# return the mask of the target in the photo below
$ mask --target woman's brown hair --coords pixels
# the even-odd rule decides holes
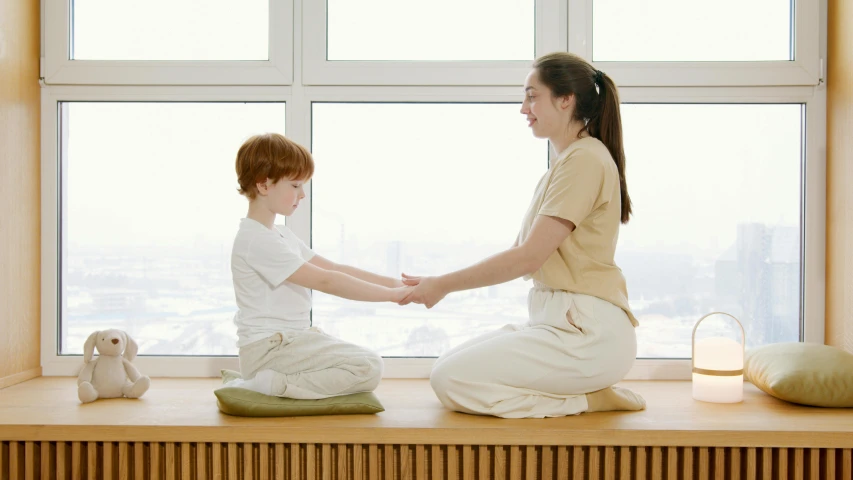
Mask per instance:
[[[533,65],[541,82],[550,89],[553,98],[575,95],[574,119],[585,124],[580,133],[585,131],[602,142],[608,149],[616,164],[619,173],[621,200],[621,223],[627,223],[632,213],[632,204],[628,194],[625,173],[625,162],[619,98],[616,86],[610,77],[596,69],[585,60],[573,54],[565,52],[556,52],[539,57]]]

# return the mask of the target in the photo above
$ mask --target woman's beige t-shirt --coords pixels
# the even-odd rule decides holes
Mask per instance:
[[[616,266],[614,259],[621,219],[621,196],[618,170],[612,157],[604,144],[594,137],[585,137],[574,142],[560,155],[538,184],[531,204],[524,218],[518,239],[520,245],[528,237],[537,215],[547,215],[571,221],[576,227],[538,271],[524,278],[536,280],[549,288],[594,296],[605,300],[623,309],[636,327],[638,323],[630,309],[625,279],[620,268]]]

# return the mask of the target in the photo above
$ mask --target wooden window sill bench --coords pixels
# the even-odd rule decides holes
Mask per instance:
[[[640,412],[597,413],[558,418],[513,420],[460,414],[443,409],[425,380],[384,379],[376,393],[387,411],[374,415],[268,418],[240,418],[219,413],[212,390],[221,385],[220,379],[152,378],[152,387],[140,400],[112,399],[81,405],[76,394],[76,378],[41,377],[0,390],[0,479],[56,470],[56,478],[216,478],[440,478],[656,478],[702,478],[776,478],[784,473],[800,478],[836,478],[853,480],[853,409],[826,409],[805,407],[781,402],[746,384],[742,404],[711,404],[692,400],[690,381],[640,381],[623,383],[647,398],[647,409]]]

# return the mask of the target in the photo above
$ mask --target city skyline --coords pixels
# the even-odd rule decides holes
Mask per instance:
[[[68,308],[63,328],[63,353],[80,353],[88,331],[122,323],[140,343],[140,354],[188,354],[236,355],[236,333],[231,318],[235,310],[228,255],[167,256],[162,252],[149,252],[162,262],[130,256],[110,257],[100,250],[75,254],[78,260],[66,277]],[[758,340],[797,341],[799,333],[799,295],[790,296],[791,288],[799,293],[799,278],[793,281],[784,274],[757,271],[758,281],[745,281],[752,289],[724,288],[740,281],[737,273],[752,271],[745,262],[733,271],[725,266],[731,262],[733,249],[745,257],[761,257],[764,247],[775,254],[768,268],[795,265],[794,271],[799,272],[799,247],[790,249],[790,238],[798,238],[798,227],[770,227],[754,224],[741,226],[742,236],[758,229],[771,237],[770,243],[737,242],[715,259],[697,260],[678,255],[660,255],[652,263],[644,252],[621,252],[632,308],[640,320],[638,357],[683,358],[694,322],[707,312],[721,309],[738,317],[748,330],[748,344]],[[466,339],[507,323],[526,322],[528,282],[517,280],[503,285],[452,294],[430,311],[419,305],[406,306],[354,302],[314,292],[314,323],[331,334],[374,348],[387,356],[435,356]],[[430,259],[444,263],[444,258],[429,251],[448,251],[444,245],[408,245],[394,241],[381,245],[372,244],[362,253],[384,247],[386,256],[366,255],[376,261],[359,265],[382,274],[407,265],[413,268]],[[758,297],[757,305],[783,305],[769,316],[766,309],[751,310],[744,298]],[[178,273],[183,262],[194,265],[197,279]],[[188,291],[203,290],[205,295],[186,296]],[[781,248],[772,241],[777,238],[788,242]],[[471,246],[472,252],[481,253],[482,246]],[[653,279],[654,288],[645,279]]]

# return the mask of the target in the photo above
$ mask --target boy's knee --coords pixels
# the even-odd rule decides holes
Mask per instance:
[[[384,362],[381,356],[374,352],[370,352],[364,357],[367,364],[370,369],[371,373],[381,376],[384,369]]]
[[[365,381],[366,383],[365,387],[370,389],[371,391],[378,387],[384,371],[384,362],[381,356],[372,352],[370,352],[363,357],[365,364]]]

